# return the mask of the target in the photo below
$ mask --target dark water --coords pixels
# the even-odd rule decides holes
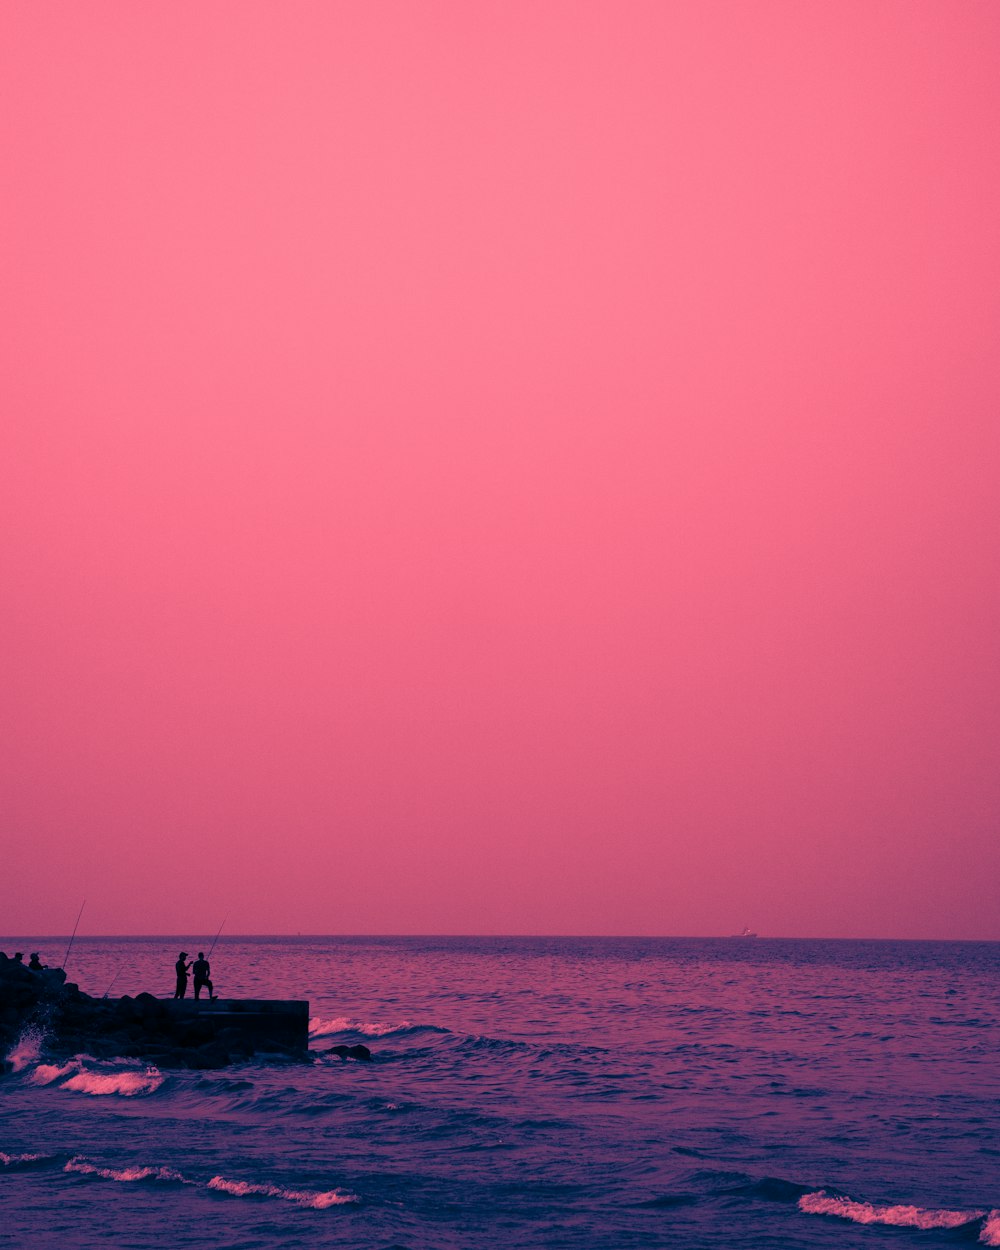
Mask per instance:
[[[317,1055],[310,1065],[253,1063],[217,1072],[159,1072],[137,1062],[78,1059],[60,1068],[40,1066],[30,1037],[16,1047],[18,1074],[0,1080],[0,1245],[23,1247],[264,1247],[417,1248],[837,1247],[1000,1245],[1000,944],[608,939],[222,939],[212,959],[218,992],[226,996],[309,997],[316,1047],[364,1041],[377,1056],[371,1065]],[[118,972],[113,993],[170,993],[176,950],[208,943],[186,939],[77,940],[69,970],[85,991],[101,995]],[[0,939],[0,949],[35,949],[39,941]],[[41,947],[58,964],[65,943]]]

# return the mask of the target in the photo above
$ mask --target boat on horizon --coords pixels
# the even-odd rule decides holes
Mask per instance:
[[[749,939],[758,937],[757,933],[750,930],[748,926],[745,926],[742,932],[738,934],[730,935],[731,938],[740,939]]]

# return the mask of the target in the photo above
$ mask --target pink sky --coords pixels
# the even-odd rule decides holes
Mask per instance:
[[[213,932],[225,912],[229,931],[727,934],[749,922],[764,934],[1000,938],[998,575],[1000,432],[1000,6],[993,2],[554,2],[42,4],[9,0],[0,41],[0,405],[0,814],[3,843],[0,928],[66,933],[85,894],[84,933]]]

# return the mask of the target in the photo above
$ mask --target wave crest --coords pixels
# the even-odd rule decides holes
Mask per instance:
[[[982,1220],[988,1214],[982,1210],[925,1209],[912,1205],[882,1205],[855,1201],[847,1197],[832,1195],[824,1190],[803,1194],[798,1201],[798,1208],[807,1213],[835,1216],[861,1224],[873,1224],[897,1227],[908,1227],[926,1230],[943,1228],[952,1229]]]
[[[407,1020],[394,1024],[379,1022],[363,1022],[347,1017],[338,1017],[327,1019],[313,1016],[309,1023],[309,1038],[318,1038],[343,1033],[349,1033],[370,1037],[381,1037],[426,1031],[445,1033],[449,1030],[430,1025],[415,1025]]]
[[[129,1167],[121,1169],[100,1167],[79,1156],[75,1156],[64,1165],[64,1171],[98,1176],[102,1178],[123,1182],[132,1182],[150,1180],[163,1181],[175,1183],[185,1183],[185,1178],[179,1173],[167,1167]]]
[[[235,1196],[253,1196],[274,1197],[294,1202],[301,1206],[316,1209],[324,1209],[337,1205],[358,1202],[357,1196],[346,1191],[337,1189],[326,1191],[295,1190],[267,1183],[256,1183],[229,1180],[217,1174],[208,1181],[208,1188]]]
[[[38,1064],[28,1077],[30,1083],[42,1086],[47,1085],[77,1070],[74,1064],[59,1065],[55,1064]]]
[[[986,1215],[979,1239],[980,1243],[992,1247],[1000,1247],[1000,1209],[993,1209]]]
[[[158,1069],[150,1067],[144,1072],[129,1071],[119,1072],[103,1072],[81,1071],[62,1083],[60,1088],[84,1093],[92,1096],[115,1095],[126,1097],[140,1096],[153,1093],[161,1086],[166,1078]]]
[[[61,1089],[84,1093],[91,1096],[114,1095],[132,1097],[154,1093],[166,1081],[166,1076],[154,1066],[138,1067],[127,1060],[116,1061],[128,1067],[109,1068],[105,1066],[92,1068],[86,1065],[101,1062],[82,1055],[64,1064],[38,1064],[28,1077],[30,1083],[43,1086],[58,1084]]]
[[[9,1154],[0,1150],[0,1167],[15,1169],[25,1167],[29,1167],[52,1160],[55,1156],[32,1153]]]
[[[341,1189],[322,1191],[290,1188],[267,1182],[258,1183],[234,1180],[216,1174],[207,1181],[190,1178],[167,1166],[132,1165],[121,1167],[102,1166],[79,1154],[69,1159],[63,1166],[63,1171],[126,1184],[148,1182],[202,1187],[237,1197],[276,1198],[295,1203],[300,1206],[320,1210],[335,1206],[359,1202],[357,1195]],[[14,1163],[50,1159],[52,1156],[10,1156],[0,1153],[0,1161],[10,1160]]]

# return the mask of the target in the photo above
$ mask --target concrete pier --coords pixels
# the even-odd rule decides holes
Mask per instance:
[[[207,1025],[213,1037],[223,1033],[230,1037],[238,1035],[250,1043],[254,1051],[266,1050],[269,1043],[283,1051],[308,1051],[309,1002],[304,1000],[209,999],[204,997],[198,1000],[192,998],[161,1000],[175,1029],[188,1024],[202,1029]]]

